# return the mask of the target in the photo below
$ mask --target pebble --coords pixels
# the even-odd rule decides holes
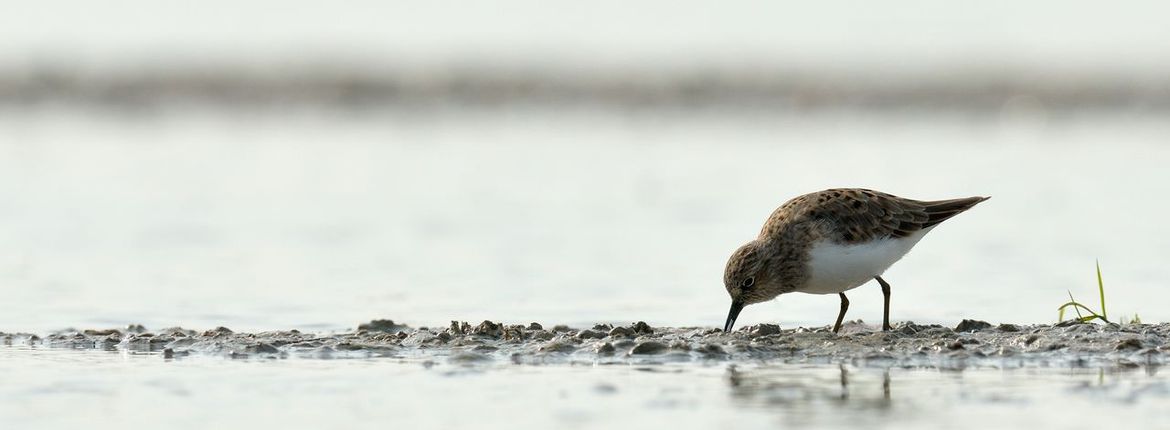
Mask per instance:
[[[996,328],[1002,332],[1018,332],[1020,331],[1019,327],[1014,324],[1008,324],[1001,324]]]
[[[782,333],[779,325],[775,324],[768,324],[759,324],[753,327],[749,333],[753,336],[764,336]]]
[[[503,334],[502,325],[488,320],[485,320],[471,330],[471,334],[493,337],[499,337]]]
[[[1143,348],[1142,342],[1138,339],[1134,338],[1129,338],[1118,342],[1114,349],[1119,351],[1124,350],[1135,350]]]
[[[972,332],[979,331],[991,328],[991,324],[984,321],[964,319],[955,327],[954,331],[959,332]]]
[[[633,337],[636,335],[632,329],[625,327],[613,327],[609,332],[609,336],[616,337]]]
[[[646,323],[643,321],[638,321],[637,323],[633,324],[632,329],[635,333],[640,334],[653,334],[654,330]]]

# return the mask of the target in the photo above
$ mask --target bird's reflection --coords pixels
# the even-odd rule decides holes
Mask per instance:
[[[790,366],[741,369],[734,365],[728,367],[727,378],[733,399],[738,404],[790,407],[802,411],[819,410],[823,408],[805,408],[801,406],[832,404],[852,409],[887,410],[893,403],[889,369],[852,369],[842,364],[836,368],[824,366],[798,367]]]
[[[1130,405],[1148,397],[1164,399],[1170,391],[1170,384],[1158,365],[1101,367],[975,368],[958,368],[900,367],[884,368],[843,365],[743,364],[727,366],[725,375],[732,404],[737,407],[764,410],[789,424],[836,423],[848,426],[880,416],[898,420],[927,419],[957,407],[966,408],[982,407],[997,408],[1005,404],[1025,405],[1046,402],[1060,409],[1060,401],[1090,395],[1094,401],[1104,400]]]

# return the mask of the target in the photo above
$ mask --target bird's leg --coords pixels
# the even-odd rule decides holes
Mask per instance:
[[[842,325],[843,319],[847,311],[849,304],[848,300],[844,293],[839,293],[840,298],[841,300],[840,311],[833,329],[833,333],[838,333]]]
[[[889,321],[890,286],[890,285],[879,276],[874,276],[881,286],[884,297],[883,329],[883,331],[887,331],[891,329]]]

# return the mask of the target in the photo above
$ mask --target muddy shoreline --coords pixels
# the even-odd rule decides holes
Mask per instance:
[[[827,327],[785,329],[771,324],[747,326],[728,334],[714,328],[652,327],[642,322],[621,326],[600,323],[592,327],[544,326],[538,323],[518,324],[453,322],[447,327],[411,327],[383,319],[361,324],[357,330],[338,333],[311,333],[294,330],[241,333],[222,327],[204,331],[175,328],[150,330],[137,324],[118,329],[67,330],[45,335],[0,332],[0,345],[51,348],[92,349],[157,354],[165,358],[205,355],[235,358],[362,358],[383,357],[416,360],[426,363],[591,364],[694,362],[846,363],[866,367],[921,366],[943,368],[963,368],[968,366],[1019,367],[1134,367],[1163,365],[1170,350],[1170,324],[1075,324],[1039,325],[993,324],[967,319],[955,327],[901,323],[887,333],[859,322],[847,323],[840,334],[831,333]]]

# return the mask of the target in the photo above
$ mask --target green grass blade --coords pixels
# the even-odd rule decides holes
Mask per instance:
[[[1068,307],[1072,307],[1075,309],[1083,309],[1091,315],[1087,316],[1078,316],[1078,319],[1082,319],[1087,318],[1091,319],[1096,318],[1100,318],[1104,320],[1103,316],[1099,315],[1091,309],[1084,305],[1074,301],[1063,304],[1057,310],[1062,310]]]
[[[1068,304],[1058,307],[1058,323],[1064,321],[1063,317]],[[1070,302],[1068,303],[1074,303],[1076,302],[1070,290],[1066,290],[1069,296]],[[1080,314],[1079,308],[1074,307],[1073,309],[1077,314],[1078,321],[1084,317]]]
[[[1107,313],[1106,309],[1105,296],[1102,277],[1099,263],[1099,259],[1096,263],[1096,271],[1098,282],[1100,299],[1102,311],[1101,314],[1102,320],[1106,320]]]
[[[1070,290],[1066,290],[1068,293],[1070,299],[1070,303],[1076,303],[1075,299],[1073,297]],[[1078,319],[1083,318],[1083,317],[1078,308],[1074,307],[1074,311],[1076,311]]]

